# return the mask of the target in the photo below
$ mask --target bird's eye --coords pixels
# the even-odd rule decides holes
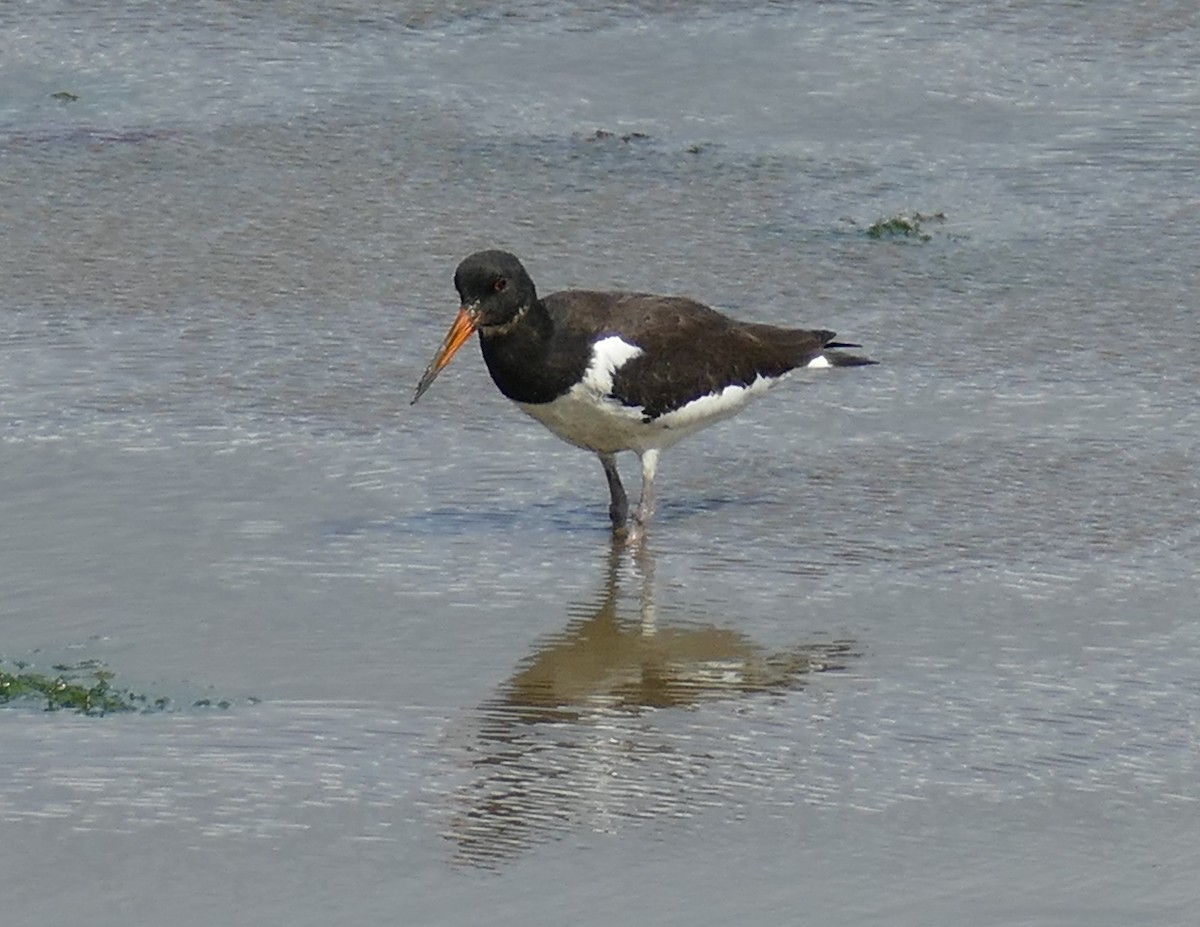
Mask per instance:
[[[493,286],[494,292],[501,292],[505,290],[508,282],[505,278],[502,277],[495,280]]]

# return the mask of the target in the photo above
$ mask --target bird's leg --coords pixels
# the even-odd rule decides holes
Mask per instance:
[[[654,481],[657,467],[659,452],[655,447],[641,452],[640,457],[642,465],[642,489],[640,499],[634,515],[634,523],[630,537],[631,541],[640,540],[647,525],[654,513]]]
[[[603,466],[609,487],[611,499],[609,513],[614,533],[624,531],[628,511],[628,501],[626,492],[622,484],[618,473],[615,454],[598,454]]]

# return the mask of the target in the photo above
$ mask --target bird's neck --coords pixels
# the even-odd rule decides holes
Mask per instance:
[[[507,323],[480,330],[481,350],[493,380],[504,395],[516,401],[538,403],[550,401],[562,392],[560,377],[549,360],[550,345],[554,334],[554,326],[545,305],[535,298],[528,303]]]
[[[515,314],[505,322],[496,325],[480,327],[480,332],[483,343],[505,344],[509,342],[523,345],[528,350],[533,346],[547,342],[552,334],[552,323],[545,305],[538,298],[534,297],[518,308]]]

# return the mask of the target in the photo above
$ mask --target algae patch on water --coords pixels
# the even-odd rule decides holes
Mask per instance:
[[[114,713],[137,712],[145,713],[165,711],[173,707],[172,699],[165,696],[153,696],[115,685],[114,673],[97,660],[86,660],[72,664],[54,664],[48,673],[41,671],[24,662],[16,661],[8,668],[0,660],[0,707],[15,704],[41,702],[46,711],[70,711],[91,716],[101,716]],[[202,699],[194,703],[193,707],[229,707],[230,703],[224,700]]]
[[[868,237],[875,239],[890,239],[899,238],[927,242],[933,237],[924,228],[929,222],[945,222],[945,214],[940,212],[930,214],[914,213],[910,215],[899,215],[879,219],[866,228],[865,233]]]

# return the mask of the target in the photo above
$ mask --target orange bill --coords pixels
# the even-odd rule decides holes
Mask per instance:
[[[415,404],[454,355],[477,329],[472,307],[462,306],[442,344],[427,367],[419,382],[410,404]]]

